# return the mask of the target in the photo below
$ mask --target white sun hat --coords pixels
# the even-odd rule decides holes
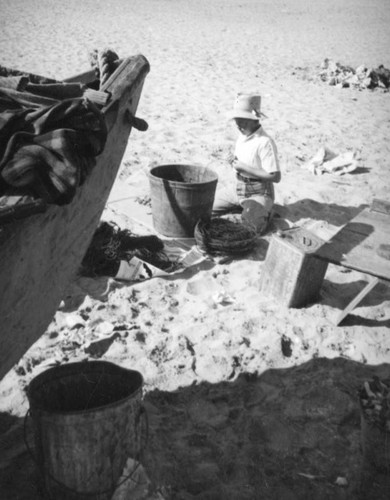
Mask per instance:
[[[232,111],[228,113],[229,119],[240,118],[258,120],[262,117],[267,117],[261,111],[261,97],[259,94],[249,93],[238,93],[236,97]]]

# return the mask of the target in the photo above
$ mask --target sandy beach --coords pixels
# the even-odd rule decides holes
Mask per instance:
[[[149,437],[142,464],[150,480],[150,498],[182,500],[309,499],[389,499],[390,471],[375,472],[364,462],[360,441],[360,418],[357,392],[362,383],[376,375],[383,379],[390,379],[390,283],[380,282],[338,327],[333,320],[366,283],[367,274],[330,264],[317,301],[300,309],[288,308],[260,293],[260,278],[272,233],[261,238],[253,254],[224,263],[207,260],[169,278],[155,278],[138,283],[120,283],[108,278],[74,280],[46,332],[0,382],[0,444],[5,452],[0,462],[0,499],[42,499],[33,463],[23,443],[23,420],[29,407],[24,388],[35,376],[54,364],[97,358],[139,371],[144,376],[144,403],[149,417]],[[283,179],[276,187],[276,217],[273,229],[300,226],[327,240],[375,199],[389,200],[390,94],[383,88],[367,89],[345,88],[329,85],[318,76],[325,58],[353,67],[390,68],[390,4],[385,0],[242,0],[103,0],[63,1],[0,0],[0,65],[62,80],[89,68],[89,51],[109,47],[122,58],[142,53],[151,63],[136,114],[150,125],[145,133],[133,129],[112,194],[103,216],[138,234],[154,234],[149,207],[136,203],[149,198],[148,170],[155,165],[175,163],[205,166],[215,170],[222,185],[230,173],[226,155],[232,150],[238,132],[226,118],[238,91],[259,92],[262,96],[263,126],[277,143]],[[339,155],[354,151],[358,167],[350,173],[315,175],[306,165],[323,146]],[[113,338],[99,354],[87,354],[91,342],[104,338]],[[128,192],[132,203],[125,208],[116,202],[118,193]],[[291,350],[286,353],[281,347],[286,338]]]

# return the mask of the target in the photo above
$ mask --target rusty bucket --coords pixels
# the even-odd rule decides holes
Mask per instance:
[[[149,173],[149,178],[152,209],[153,225],[160,234],[171,237],[193,238],[195,226],[199,219],[211,216],[218,179],[217,174],[209,168],[191,165],[173,164],[153,167]]]
[[[113,495],[128,458],[138,458],[143,446],[144,436],[143,431],[146,417],[142,403],[142,393],[143,377],[139,372],[127,369],[105,361],[87,361],[67,364],[52,368],[40,374],[32,380],[27,389],[35,444],[35,458],[44,480],[44,486],[50,498],[57,500],[109,500]]]

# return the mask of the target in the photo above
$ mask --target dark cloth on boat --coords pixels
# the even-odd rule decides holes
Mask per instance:
[[[21,76],[27,78],[27,81],[33,83],[38,84],[57,83],[57,80],[43,76],[30,73],[25,71],[21,71],[13,68],[10,68],[0,65],[0,77],[6,77]]]
[[[34,92],[20,92],[11,87],[7,88],[0,88],[0,196],[4,195],[9,187],[22,189],[50,203],[63,204],[69,203],[73,198],[79,185],[84,181],[96,163],[96,156],[103,151],[107,137],[107,130],[103,114],[95,104],[83,97],[68,97],[72,95],[80,95],[81,85],[59,83],[47,85],[35,85],[31,88]]]
[[[26,88],[29,82],[28,77],[24,76],[7,76],[9,77],[0,76],[0,88],[8,88],[13,89],[17,91],[22,91],[26,90]]]

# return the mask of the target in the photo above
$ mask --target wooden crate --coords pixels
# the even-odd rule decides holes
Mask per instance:
[[[327,269],[328,263],[317,258],[315,253],[325,242],[304,228],[294,228],[272,236],[263,267],[260,283],[261,292],[265,295],[273,297],[280,303],[288,307],[299,308],[316,301]]]

